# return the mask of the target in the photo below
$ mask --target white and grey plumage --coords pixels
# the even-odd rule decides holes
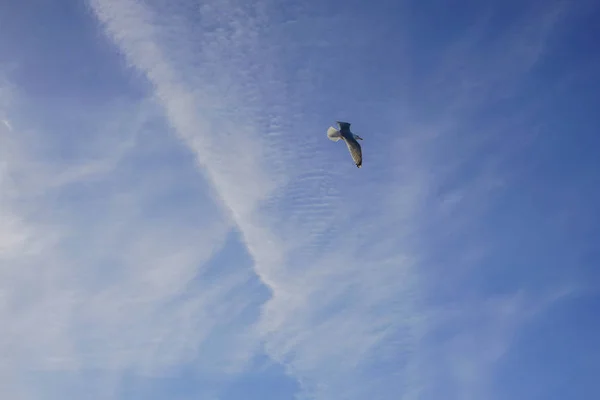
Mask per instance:
[[[362,165],[362,150],[360,145],[356,140],[363,140],[361,137],[355,134],[350,131],[350,123],[340,121],[336,121],[340,129],[336,129],[333,127],[329,127],[327,131],[327,135],[329,139],[335,142],[341,139],[345,142],[353,160],[355,164],[360,169]]]

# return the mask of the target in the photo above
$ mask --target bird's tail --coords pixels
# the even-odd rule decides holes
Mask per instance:
[[[329,139],[335,142],[339,141],[341,139],[341,135],[340,131],[339,131],[333,127],[329,127],[327,131],[327,135]]]

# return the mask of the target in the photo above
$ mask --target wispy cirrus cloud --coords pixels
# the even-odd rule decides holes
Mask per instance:
[[[49,129],[39,132],[26,121],[31,112],[16,108],[8,110],[10,129],[5,124],[2,133],[1,215],[2,303],[0,315],[4,328],[1,343],[3,377],[16,388],[4,393],[23,394],[24,398],[53,398],[77,387],[56,382],[69,382],[91,370],[105,371],[109,384],[94,395],[113,397],[119,393],[121,374],[130,371],[147,376],[178,367],[182,362],[193,360],[199,350],[212,358],[196,364],[199,370],[209,368],[213,375],[233,370],[246,364],[249,342],[242,329],[220,331],[245,319],[245,310],[252,302],[239,303],[239,297],[251,284],[250,276],[242,270],[222,270],[216,283],[198,278],[211,273],[212,260],[226,242],[232,225],[203,191],[201,183],[186,171],[187,158],[163,136],[164,129],[151,102],[143,101],[126,107],[114,108],[112,103],[90,115],[90,109],[74,108],[84,115],[80,120],[86,140],[78,142],[71,158],[60,153],[66,148],[62,133]],[[201,349],[209,342],[213,350]],[[161,165],[160,159],[169,160],[168,165]]]
[[[427,173],[452,162],[459,170],[469,154],[435,160],[445,142],[440,136],[453,137],[463,122],[455,106],[472,112],[507,95],[494,92],[499,88],[517,84],[541,56],[544,43],[565,8],[561,4],[538,17],[534,12],[494,39],[489,60],[478,65],[474,54],[481,48],[470,36],[457,42],[466,69],[444,61],[434,74],[432,93],[448,93],[435,111],[438,124],[424,127],[416,109],[411,120],[403,121],[409,130],[399,138],[394,155],[375,144],[366,147],[373,155],[369,162],[373,170],[400,182],[399,191],[389,182],[354,178],[347,172],[326,158],[314,140],[300,133],[315,129],[294,106],[302,101],[294,98],[293,91],[286,92],[286,79],[295,74],[283,68],[284,44],[300,37],[273,36],[288,32],[284,14],[278,14],[267,1],[250,6],[235,2],[205,5],[188,15],[159,3],[92,1],[91,5],[130,63],[146,73],[166,109],[178,135],[198,157],[200,169],[210,178],[217,197],[228,210],[253,258],[255,272],[272,291],[272,298],[265,304],[258,327],[263,336],[267,353],[300,381],[308,397],[362,398],[397,390],[425,397],[431,392],[419,389],[433,365],[413,354],[430,345],[422,337],[444,319],[438,320],[436,306],[427,304],[427,290],[437,269],[435,261],[422,256],[438,243],[448,243],[448,237],[439,236],[427,243],[428,226],[465,221],[465,203],[488,200],[495,181],[503,178],[489,165],[468,188],[463,183],[454,191],[454,203],[438,205],[436,187],[452,179],[449,171],[439,179]],[[450,346],[450,357],[462,359],[474,371],[483,371],[496,359],[459,357],[456,346]],[[513,302],[510,295],[491,310],[461,306],[461,315],[494,312]],[[372,373],[378,365],[386,364],[385,352],[394,352],[397,358],[388,375]],[[305,96],[321,96],[328,91],[311,85],[312,75],[305,75]],[[466,395],[473,380],[457,376],[449,379],[464,386],[456,395]],[[488,336],[491,345],[509,340],[510,328],[506,332]],[[486,149],[498,134],[487,127],[486,140],[473,143]],[[444,98],[415,94],[424,106]],[[490,333],[502,321],[490,318]],[[351,18],[341,12],[332,22]],[[457,57],[457,51],[451,49],[446,57]],[[191,32],[202,32],[190,43]],[[448,216],[448,207],[455,208],[455,216]],[[388,170],[388,165],[397,165],[398,171]],[[457,136],[468,144],[469,136]],[[464,245],[467,254],[476,250]]]

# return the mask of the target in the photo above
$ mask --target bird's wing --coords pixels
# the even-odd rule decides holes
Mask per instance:
[[[360,168],[362,165],[362,152],[360,144],[354,139],[352,138],[345,138],[345,141],[350,152],[352,158],[357,167]]]
[[[336,142],[341,139],[341,132],[332,127],[329,127],[327,131],[327,135],[329,139],[335,142]]]
[[[340,131],[344,131],[348,130],[349,132],[351,124],[351,123],[340,121],[336,121],[339,127],[340,127]]]

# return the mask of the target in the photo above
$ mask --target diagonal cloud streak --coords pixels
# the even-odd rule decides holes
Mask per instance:
[[[285,101],[285,86],[275,72],[267,72],[267,81],[261,81],[269,94],[263,95],[261,86],[253,83],[252,72],[275,62],[269,37],[262,36],[265,16],[260,14],[267,4],[259,4],[254,8],[259,15],[239,14],[245,8],[241,2],[210,3],[201,8],[195,20],[178,19],[174,24],[169,18],[178,11],[132,1],[91,1],[93,8],[108,33],[119,46],[130,64],[144,71],[154,86],[178,135],[196,155],[199,165],[212,183],[216,194],[235,222],[254,260],[256,273],[272,291],[272,298],[265,306],[259,329],[266,339],[266,349],[274,359],[286,363],[299,378],[312,375],[315,365],[329,358],[341,377],[355,369],[370,350],[396,325],[413,325],[401,315],[413,315],[410,263],[398,258],[392,239],[378,245],[376,254],[359,243],[381,226],[363,226],[358,232],[351,222],[352,214],[361,211],[351,204],[342,201],[341,185],[352,178],[341,176],[342,172],[326,175],[327,163],[317,161],[322,152],[310,138],[300,139],[301,131],[293,125],[299,118],[281,106]],[[269,110],[273,106],[279,115],[290,116],[285,122],[259,119],[257,109]],[[356,289],[356,305],[345,311],[339,309],[338,302]],[[186,41],[193,24],[199,24],[202,35],[192,44]],[[206,33],[205,21],[224,20],[214,34]],[[388,303],[392,305],[391,312],[380,314],[373,311]],[[315,302],[331,310],[332,318],[322,311]],[[295,150],[301,139],[303,149],[299,154]],[[334,238],[348,227],[351,233]],[[331,251],[339,247],[348,251]]]
[[[300,383],[307,398],[383,398],[390,393],[403,393],[404,398],[436,398],[439,388],[451,387],[454,381],[465,384],[457,399],[486,392],[470,379],[469,371],[484,370],[498,358],[520,315],[516,312],[487,320],[480,335],[499,348],[482,357],[463,357],[469,340],[442,348],[449,360],[460,360],[466,367],[448,382],[426,388],[427,379],[439,377],[439,368],[428,352],[439,347],[430,344],[430,337],[448,328],[438,296],[440,276],[452,282],[458,281],[433,254],[452,246],[449,227],[474,225],[471,219],[451,214],[459,207],[473,206],[473,214],[485,212],[491,193],[489,178],[497,178],[493,163],[474,179],[473,185],[449,194],[441,205],[437,196],[463,166],[461,156],[470,159],[459,145],[445,146],[446,141],[467,140],[457,132],[468,113],[484,104],[494,104],[496,87],[517,83],[541,55],[544,41],[561,14],[560,7],[536,20],[527,42],[534,48],[519,59],[512,32],[498,39],[494,61],[508,55],[518,58],[488,72],[493,81],[489,86],[468,78],[471,73],[446,62],[432,74],[430,93],[443,93],[438,100],[427,94],[414,95],[419,106],[405,125],[407,131],[388,146],[374,144],[366,153],[365,174],[352,174],[340,166],[347,154],[336,155],[323,136],[327,125],[316,127],[304,120],[304,106],[288,83],[290,72],[284,69],[285,41],[276,35],[286,32],[287,21],[268,0],[250,4],[236,0],[206,2],[194,9],[159,1],[113,0],[89,0],[92,10],[131,66],[142,72],[153,85],[155,96],[163,106],[176,135],[194,155],[198,168],[211,184],[213,197],[240,233],[253,262],[254,272],[272,292],[255,327],[269,357],[285,366]],[[457,314],[464,318],[503,310],[519,301],[508,295],[496,303],[463,307]],[[497,136],[492,132],[468,149],[489,147]],[[427,103],[435,106],[435,125],[426,122]],[[386,109],[394,126],[399,126],[396,104]],[[461,249],[476,259],[475,245],[462,245]],[[444,155],[450,147],[459,155]],[[393,373],[378,373],[386,365]],[[335,22],[344,21],[344,15],[334,17]],[[470,49],[468,41],[458,47]],[[497,337],[492,328],[501,326]]]

